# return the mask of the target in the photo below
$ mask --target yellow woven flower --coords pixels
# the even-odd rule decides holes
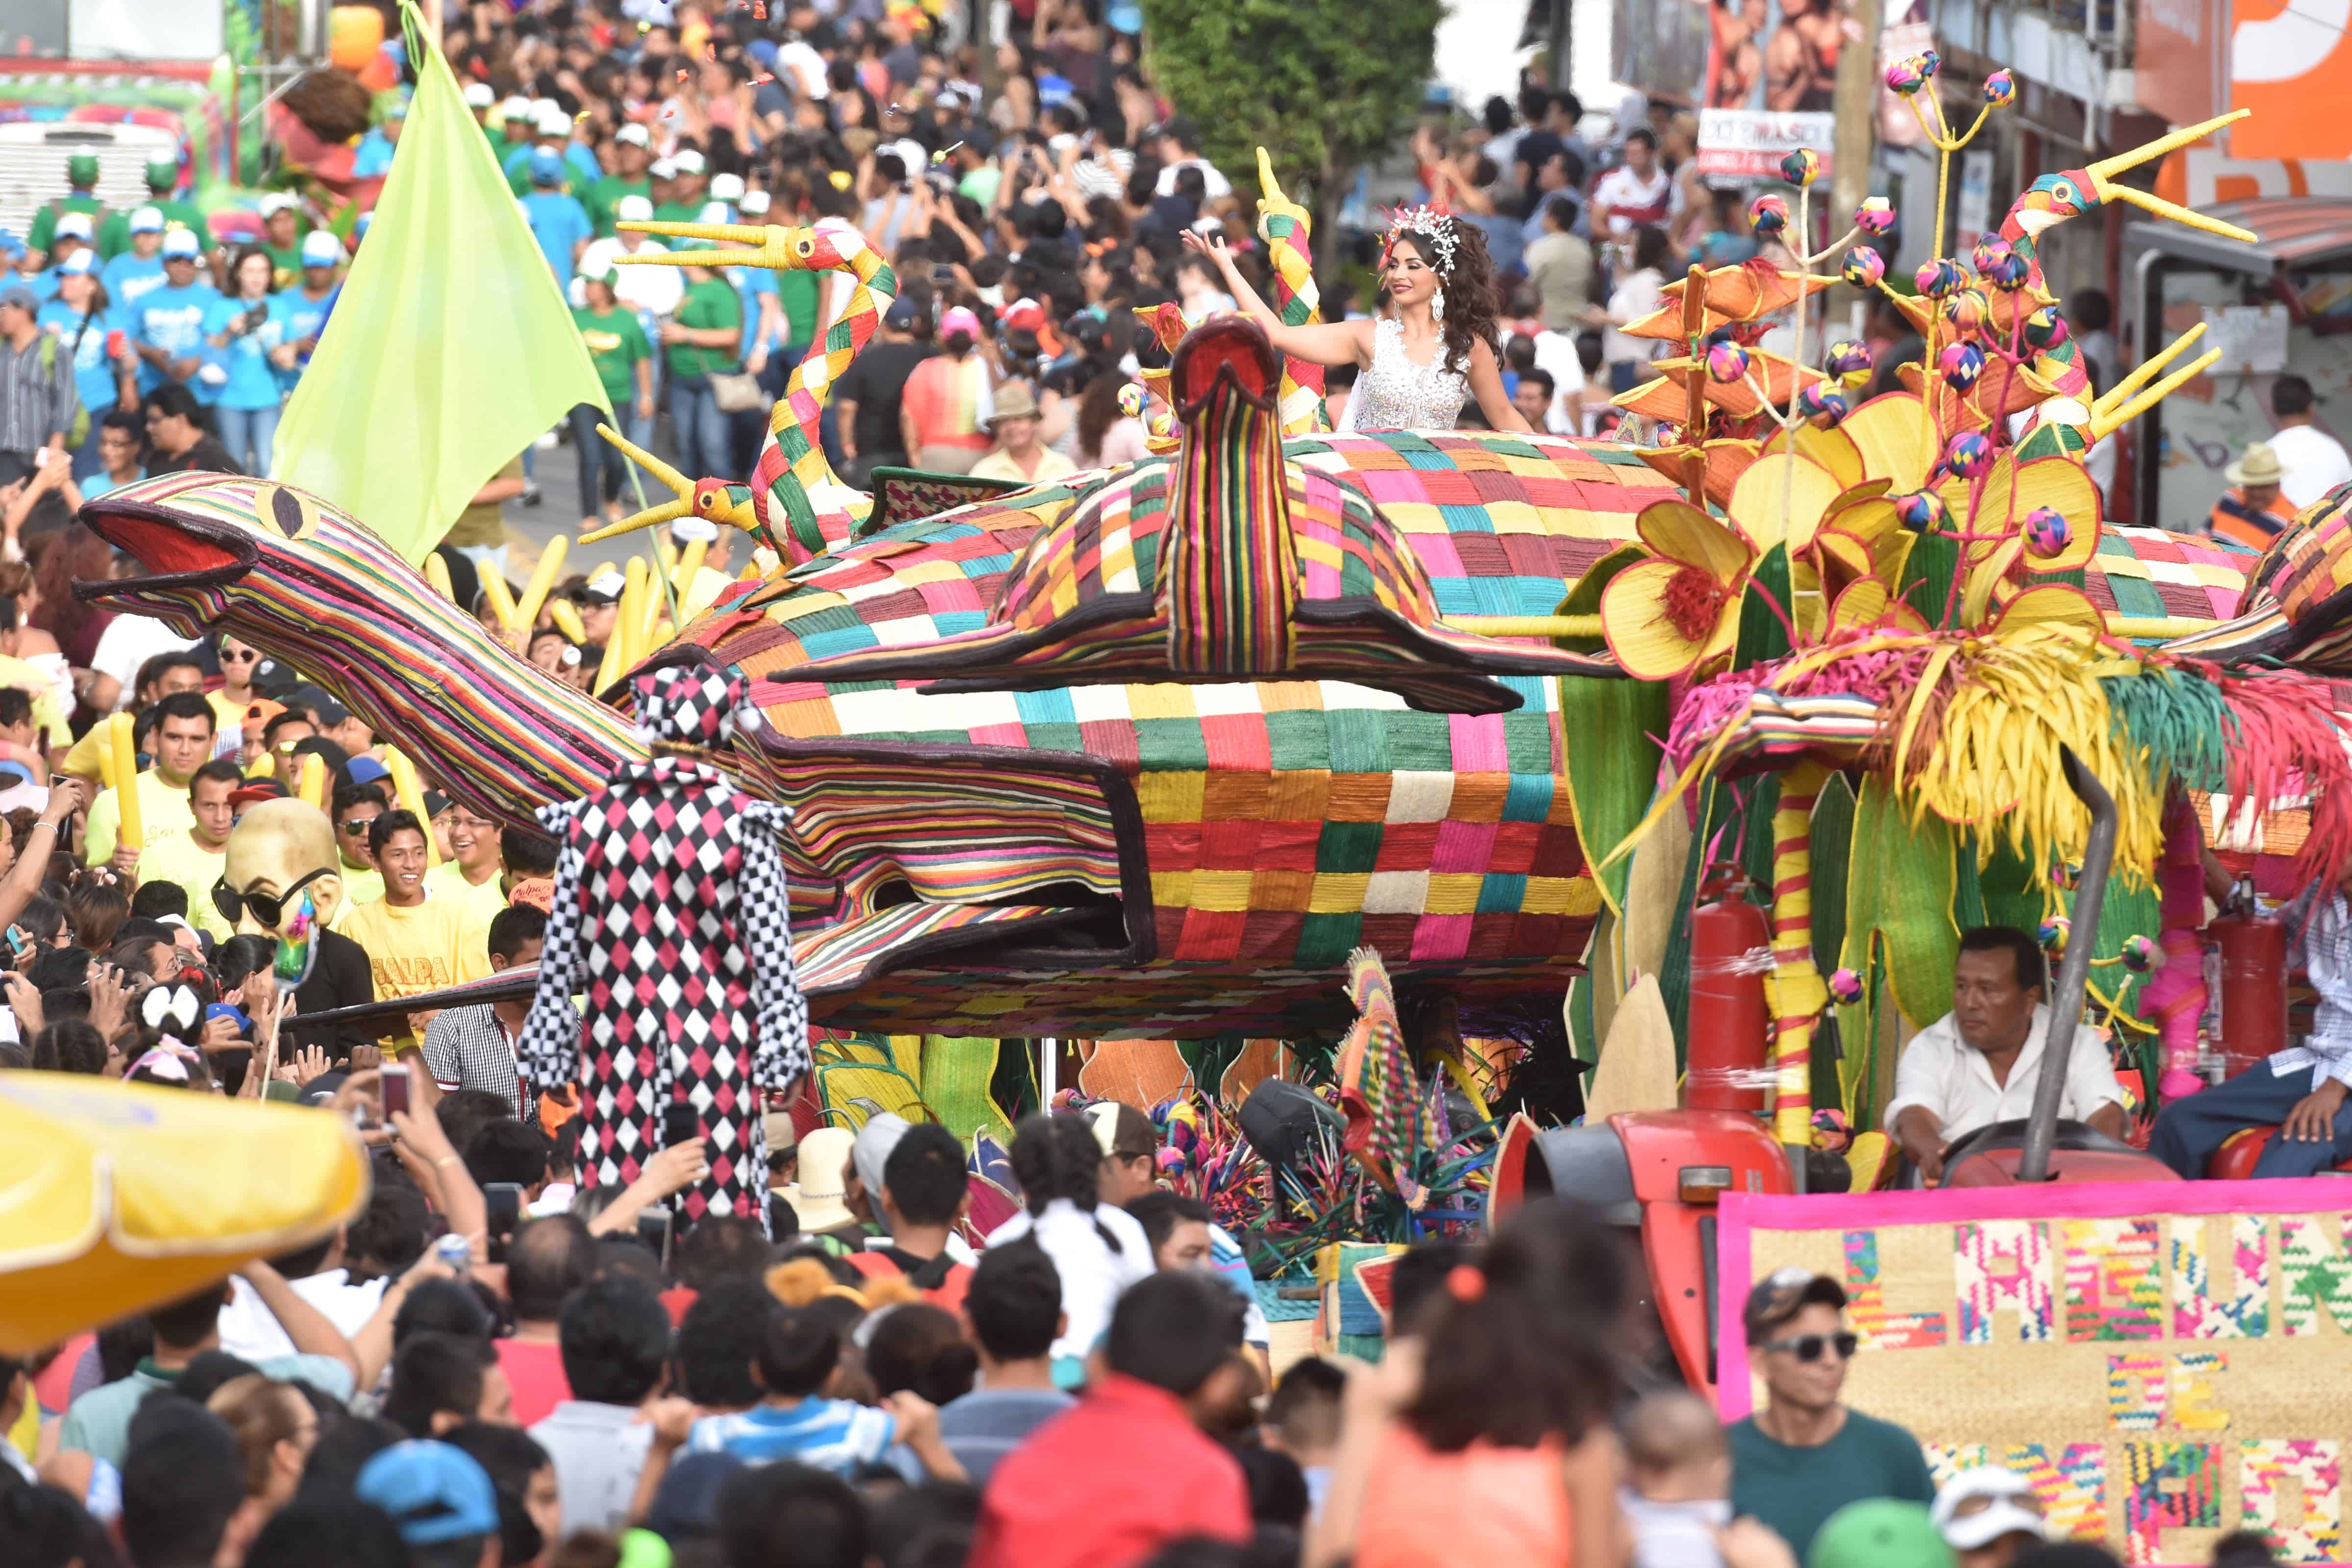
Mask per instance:
[[[1742,593],[1759,553],[1745,535],[1678,500],[1648,506],[1636,519],[1636,532],[1654,558],[1625,566],[1610,583],[1598,606],[1604,636],[1619,665],[1633,678],[1663,681],[1727,658],[1736,641]]]

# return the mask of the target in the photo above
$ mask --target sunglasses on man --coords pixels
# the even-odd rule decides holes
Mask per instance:
[[[330,874],[331,868],[321,868],[301,877],[282,893],[274,894],[254,890],[240,892],[229,887],[224,879],[217,880],[211,890],[215,906],[225,920],[233,925],[239,921],[243,910],[250,908],[259,923],[273,928],[279,925],[286,905],[301,888],[317,879]]]
[[[1833,1349],[1841,1361],[1851,1361],[1858,1347],[1858,1336],[1851,1331],[1841,1331],[1833,1334],[1808,1334],[1770,1342],[1760,1347],[1769,1352],[1784,1352],[1792,1354],[1799,1362],[1810,1363],[1821,1360],[1826,1349]]]

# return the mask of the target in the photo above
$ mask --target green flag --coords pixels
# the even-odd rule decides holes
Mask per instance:
[[[321,340],[282,416],[272,477],[312,492],[368,524],[414,564],[436,547],[482,484],[579,403],[611,409],[564,298],[444,58],[423,39],[407,5],[410,57],[418,61],[418,89],[389,175]]]

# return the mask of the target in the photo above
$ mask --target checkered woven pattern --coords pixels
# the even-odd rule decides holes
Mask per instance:
[[[834,384],[869,340],[898,293],[897,275],[851,223],[824,218],[813,227],[794,260],[797,269],[846,272],[856,279],[849,300],[817,342],[795,366],[772,413],[770,432],[754,466],[753,504],[757,518],[790,561],[800,561],[850,537],[871,506],[866,498],[841,484],[824,456],[817,426]]]
[[[2097,551],[2084,570],[2086,596],[2105,611],[2129,617],[2185,617],[2224,622],[2238,612],[2248,572],[2254,559],[2251,552],[2222,542],[2155,529],[2108,525],[2102,529]]]

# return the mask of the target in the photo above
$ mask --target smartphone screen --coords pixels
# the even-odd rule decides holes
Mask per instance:
[[[387,1064],[381,1068],[381,1080],[384,1110],[387,1117],[396,1111],[406,1113],[411,1108],[409,1087],[409,1069],[405,1065]]]
[[[663,1109],[663,1144],[664,1148],[674,1147],[699,1136],[700,1129],[697,1113],[692,1104],[683,1101],[672,1101]]]

